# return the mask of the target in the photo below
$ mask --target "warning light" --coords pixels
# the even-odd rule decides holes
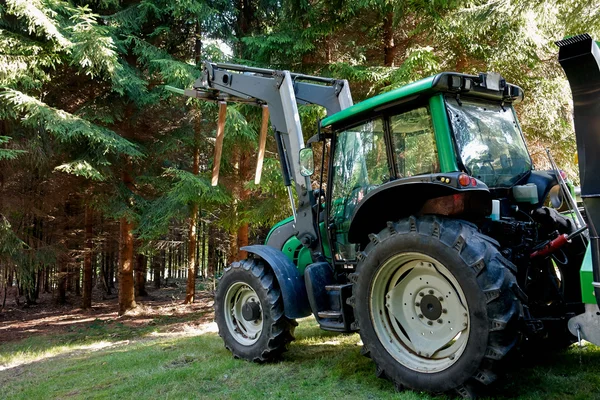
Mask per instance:
[[[459,182],[461,186],[468,186],[471,182],[471,178],[466,174],[460,174],[458,178],[458,182]]]

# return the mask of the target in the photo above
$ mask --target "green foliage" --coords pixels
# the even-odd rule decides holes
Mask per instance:
[[[88,75],[93,78],[97,76],[112,76],[118,67],[118,58],[115,45],[113,39],[109,34],[109,29],[103,26],[99,26],[97,20],[99,15],[93,14],[87,6],[73,9],[73,13],[70,18],[75,23],[67,29],[71,32],[72,47],[70,45],[71,65],[77,65]]]
[[[22,154],[26,152],[22,150],[20,150],[8,149],[4,148],[0,148],[0,161],[3,160],[9,160],[17,158],[17,157]],[[2,145],[8,143],[11,138],[7,136],[0,136],[0,145]]]
[[[165,182],[168,188],[162,195],[154,200],[146,202],[141,211],[140,223],[138,228],[139,238],[146,240],[155,239],[167,233],[170,225],[174,221],[182,221],[189,217],[189,205],[195,203],[207,207],[211,207],[231,201],[229,195],[220,187],[212,187],[208,178],[202,175],[195,175],[187,171],[171,168],[166,168],[161,177]]]
[[[47,131],[51,133],[61,142],[67,143],[76,142],[80,145],[87,145],[97,159],[102,160],[108,154],[124,154],[134,157],[141,157],[142,155],[136,146],[110,130],[93,124],[88,121],[59,109],[51,107],[37,99],[22,92],[6,88],[0,95],[7,107],[0,109],[0,116],[6,118],[20,118],[21,124],[26,127],[35,128],[43,125]]]
[[[90,179],[97,181],[101,181],[105,179],[105,176],[88,162],[84,160],[78,160],[59,165],[54,169],[57,171],[63,172]]]
[[[4,216],[0,214],[0,260],[5,262],[15,256],[27,246],[14,232],[11,228],[11,224]]]

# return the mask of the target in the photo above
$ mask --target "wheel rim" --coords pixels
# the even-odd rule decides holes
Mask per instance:
[[[463,291],[451,272],[441,262],[421,253],[412,252],[399,254],[389,259],[380,267],[371,284],[370,311],[374,329],[382,345],[399,363],[412,370],[420,372],[433,373],[445,370],[456,362],[464,351],[469,337],[470,325],[469,311]]]
[[[228,330],[234,339],[243,345],[249,346],[257,342],[260,337],[263,327],[263,321],[262,306],[257,294],[248,284],[241,282],[237,282],[229,287],[225,297],[225,318]],[[244,306],[246,306],[246,317],[249,317],[248,312],[249,307],[255,310],[258,310],[258,314],[255,313],[249,321],[244,317]]]

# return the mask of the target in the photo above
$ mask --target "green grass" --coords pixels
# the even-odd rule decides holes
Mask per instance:
[[[375,378],[373,362],[359,354],[359,335],[339,335],[321,331],[312,318],[303,319],[296,331],[296,340],[280,363],[260,365],[234,359],[224,347],[217,334],[198,330],[189,332],[187,336],[168,336],[172,323],[192,320],[194,316],[156,318],[151,324],[138,328],[132,328],[115,321],[96,321],[68,333],[49,337],[40,336],[0,346],[0,397],[20,399],[59,398],[94,398],[183,399],[187,398],[240,399],[258,398],[321,399],[349,398],[354,399],[444,399],[410,391],[397,393],[390,382]],[[511,371],[496,389],[497,396],[503,398],[540,399],[581,399],[600,398],[600,348],[589,345],[583,349],[573,348],[534,362],[519,362],[519,369]]]

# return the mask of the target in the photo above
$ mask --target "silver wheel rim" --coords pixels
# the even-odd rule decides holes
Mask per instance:
[[[378,270],[371,284],[370,291],[370,311],[374,329],[381,343],[391,356],[404,366],[418,372],[433,373],[445,370],[456,362],[465,350],[470,330],[470,319],[468,307],[463,291],[451,272],[437,260],[421,253],[411,252],[396,255],[385,261]]]
[[[225,298],[225,320],[229,331],[233,338],[242,345],[249,346],[257,342],[260,337],[263,327],[262,306],[256,292],[248,284],[241,282],[236,282],[228,288]],[[242,312],[242,308],[247,303],[256,303],[260,310],[260,315],[257,319],[249,321],[245,319]]]

